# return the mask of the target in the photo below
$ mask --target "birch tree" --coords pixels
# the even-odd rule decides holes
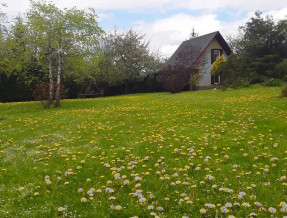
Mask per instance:
[[[53,101],[53,81],[56,80],[57,84],[55,96],[55,108],[60,106],[61,81],[63,76],[65,64],[69,66],[69,60],[78,61],[81,63],[82,59],[89,60],[95,52],[98,46],[99,42],[98,40],[103,31],[98,25],[97,16],[94,10],[90,9],[87,11],[79,10],[75,8],[61,10],[51,3],[47,3],[46,1],[37,1],[30,0],[31,8],[28,14],[29,25],[36,35],[38,35],[35,40],[38,45],[40,57],[44,59],[44,66],[46,62],[48,70],[50,85],[50,105]],[[74,69],[70,67],[69,70],[71,71]]]
[[[44,68],[48,70],[48,76],[50,85],[49,88],[49,105],[53,104],[53,83],[54,79],[53,68],[55,57],[55,50],[56,50],[55,46],[56,42],[55,38],[56,32],[56,27],[58,22],[57,18],[60,16],[60,12],[58,8],[54,5],[50,3],[43,2],[37,2],[30,0],[31,7],[27,14],[28,18],[28,24],[30,28],[31,33],[34,37],[34,44],[35,52],[38,53],[38,58]]]

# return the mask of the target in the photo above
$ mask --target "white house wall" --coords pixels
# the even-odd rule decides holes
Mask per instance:
[[[199,86],[202,87],[207,86],[211,86],[211,75],[210,73],[212,69],[211,58],[211,50],[214,49],[222,49],[222,48],[216,40],[213,40],[205,50],[203,53],[200,64],[200,76]],[[226,59],[227,55],[224,50],[223,53]]]

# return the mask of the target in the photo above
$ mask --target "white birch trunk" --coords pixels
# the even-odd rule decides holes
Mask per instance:
[[[49,57],[49,84],[50,82],[49,87],[49,107],[53,102],[53,79],[52,64],[52,52],[50,48],[49,54],[50,52]]]
[[[61,84],[62,68],[62,49],[59,45],[58,48],[58,66],[57,79],[56,96],[56,100],[55,107],[59,107],[60,106],[61,94]]]

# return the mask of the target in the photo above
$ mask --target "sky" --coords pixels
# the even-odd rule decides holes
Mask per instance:
[[[194,27],[195,32],[201,35],[216,31],[220,31],[224,38],[237,33],[238,27],[244,25],[254,14],[257,10],[262,11],[264,15],[268,14],[273,16],[275,20],[287,18],[287,0],[197,0],[49,0],[60,8],[70,8],[75,6],[79,9],[85,10],[91,7],[95,9],[98,16],[99,26],[104,30],[108,32],[116,28],[122,30],[128,30],[132,28],[138,32],[145,35],[150,42],[150,46],[152,50],[159,50],[164,57],[170,57],[180,44],[183,41],[188,39]],[[6,3],[7,7],[2,10],[7,13],[9,19],[20,14],[24,15],[25,11],[29,8],[29,0],[0,0],[0,3]]]

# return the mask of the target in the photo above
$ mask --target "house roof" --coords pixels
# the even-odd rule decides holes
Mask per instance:
[[[228,56],[229,55],[230,55],[232,51],[222,36],[219,31],[217,31],[199,37],[184,41],[181,44],[171,57],[169,59],[166,63],[165,66],[172,65],[174,65],[181,62],[183,64],[189,67],[191,67],[209,44],[214,39],[216,39]]]

